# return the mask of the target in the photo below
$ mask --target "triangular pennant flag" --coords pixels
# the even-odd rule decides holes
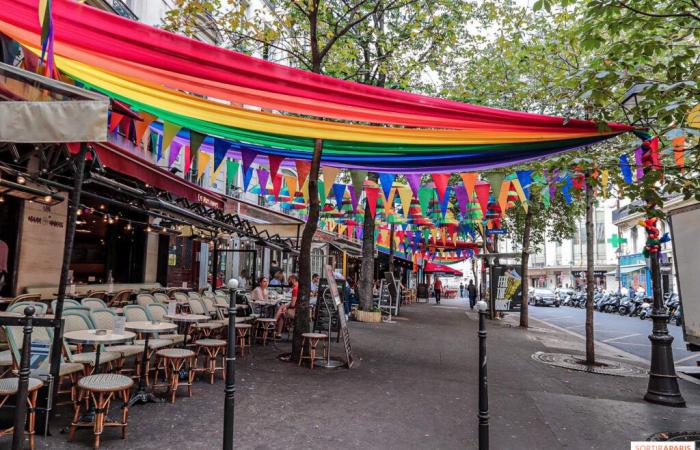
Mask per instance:
[[[367,171],[363,170],[351,170],[350,172],[353,189],[356,198],[359,198],[362,191],[363,185],[365,180],[367,176]]]
[[[182,127],[167,121],[164,121],[163,124],[163,145],[162,143],[164,149],[168,149],[172,142],[175,137]]]
[[[125,116],[122,120],[120,125],[124,135],[127,139],[128,141],[130,138],[130,134],[132,126],[133,119],[131,117]]]
[[[246,147],[242,147],[241,150],[241,159],[243,170],[246,171],[252,165],[255,160],[257,156],[257,152]]]
[[[210,181],[212,185],[216,182],[220,173],[224,166],[225,165],[221,164],[213,170],[212,171],[210,177]]]
[[[490,188],[490,184],[487,182],[480,182],[475,185],[475,193],[483,215],[485,218],[488,208],[488,204]]]
[[[327,196],[333,188],[338,174],[341,170],[339,168],[328,166],[322,166],[323,175],[323,179],[325,186],[325,195]]]
[[[162,142],[162,136],[160,136],[155,133],[153,134],[156,134],[156,146],[155,150],[156,154],[156,161],[159,162],[162,157],[162,149],[163,151]]]
[[[197,179],[200,180],[204,174],[208,166],[212,159],[212,155],[208,153],[202,152],[198,152],[197,169]]]
[[[532,176],[533,170],[524,170],[522,171],[517,171],[516,174],[520,186],[523,193],[524,193],[525,199],[529,200],[530,196],[530,186],[532,183]]]
[[[432,174],[432,178],[435,184],[435,187],[438,194],[438,199],[441,204],[444,200],[448,182],[449,180],[450,174],[440,173],[435,173],[437,174]]]
[[[528,199],[521,185],[519,178],[516,178],[511,181],[514,189],[526,213],[528,210]],[[528,192],[529,194],[529,189]]]
[[[275,177],[272,178],[273,192],[274,197],[275,201],[278,201],[283,179],[282,175],[278,173]]]
[[[323,180],[318,180],[317,187],[318,192],[318,196],[320,200],[320,204],[323,205],[327,204],[326,203],[327,197],[327,191]],[[308,198],[308,178],[305,184],[307,188],[307,196]],[[307,203],[308,203],[308,199],[307,198]]]
[[[398,192],[402,207],[403,211],[405,217],[408,218],[411,204],[412,196],[412,192],[409,186],[401,186],[396,189]]]
[[[564,183],[561,188],[561,191],[567,204],[567,205],[572,203],[571,187],[572,188],[573,186],[571,177],[568,173],[564,175],[563,179]]]
[[[395,174],[391,173],[379,173],[379,182],[382,187],[385,198],[388,198],[391,189],[395,178]]]
[[[297,191],[298,186],[297,185],[297,179],[295,176],[291,175],[285,175],[284,178],[285,183],[292,199],[293,200]]]
[[[268,155],[269,166],[270,172],[271,175],[273,180],[275,179],[279,170],[279,168],[281,164],[285,158],[281,156],[277,155]]]
[[[309,202],[309,194],[308,181],[302,185],[301,190],[304,201],[307,205]],[[325,203],[325,196],[321,201],[321,205],[322,207]],[[320,185],[319,187],[319,194],[324,191]]]
[[[429,209],[430,201],[433,199],[435,192],[433,188],[421,187],[418,192],[418,198],[421,208],[423,216],[427,218],[430,212]]]
[[[603,199],[608,197],[608,191],[607,187],[609,182],[609,171],[607,170],[602,170],[601,173],[601,187]]]
[[[421,182],[422,174],[406,174],[405,176],[413,194],[413,197],[417,199],[419,198],[419,190]]]
[[[170,151],[168,157],[168,167],[170,168],[177,160],[182,147],[182,144],[178,142],[172,142],[170,146]]]
[[[620,157],[619,164],[622,175],[624,180],[627,184],[631,184],[633,181],[632,176],[632,172],[630,166],[629,160],[626,154],[622,154]]]
[[[140,147],[142,143],[144,136],[146,132],[149,128],[152,123],[156,120],[156,116],[143,111],[139,112],[139,113],[143,120],[141,121],[135,121],[134,125],[136,138],[136,145]]]
[[[250,185],[253,175],[253,169],[249,167],[248,169],[243,172],[243,179],[244,191],[247,192]]]
[[[371,216],[371,217],[375,217],[376,213],[376,209],[379,191],[378,187],[365,186],[365,192],[367,203]]]
[[[674,161],[677,166],[682,169],[684,168],[684,155],[686,139],[684,135],[676,137],[672,139],[672,144],[674,157]]]
[[[310,162],[305,160],[295,160],[295,164],[297,172],[297,178],[299,186],[304,186],[307,178],[310,171]]]
[[[238,180],[239,162],[231,159],[226,159],[226,170],[227,175],[226,182],[227,188],[233,187],[234,181],[236,184]]]
[[[359,196],[355,194],[355,193],[354,189],[348,189],[351,200],[351,202],[353,213],[356,213],[357,211],[358,204],[359,200]]]
[[[258,178],[259,185],[261,190],[261,195],[266,195],[267,186],[269,178],[269,171],[265,169],[256,169],[256,173]]]
[[[114,132],[117,128],[124,117],[122,114],[111,111],[109,120],[108,131],[110,132]]]
[[[500,193],[501,187],[505,177],[503,173],[497,172],[490,172],[485,175],[486,180],[488,181],[493,191],[494,198],[497,199],[500,197]]]
[[[191,155],[190,145],[186,145],[184,148],[184,175],[188,175],[190,171],[193,158]]]
[[[510,187],[511,183],[510,180],[504,180],[501,184],[499,191],[498,202],[502,215],[505,214],[507,207],[507,200]]]
[[[474,196],[474,189],[477,182],[478,177],[478,173],[459,173],[460,176],[463,182],[468,198],[473,200]]]
[[[467,188],[463,185],[456,185],[455,188],[455,194],[457,201],[458,206],[463,215],[466,215],[468,211],[468,206],[469,200],[468,202]]]
[[[196,131],[190,129],[190,148],[192,157],[197,154],[200,148],[206,137],[205,135]]]
[[[342,206],[342,202],[344,195],[346,187],[346,185],[344,184],[335,183],[332,185],[332,189],[336,200],[336,208],[340,211]]]
[[[440,202],[440,207],[442,215],[443,220],[444,219],[447,212],[447,209],[450,197],[451,187],[447,187],[446,190],[443,195],[443,199]]]
[[[230,142],[218,138],[214,138],[214,171],[218,172],[222,163],[227,155],[228,151],[231,146]]]
[[[385,210],[387,214],[393,214],[394,208],[394,200],[396,192],[396,190],[395,189],[391,189],[389,193],[389,197],[386,200]]]

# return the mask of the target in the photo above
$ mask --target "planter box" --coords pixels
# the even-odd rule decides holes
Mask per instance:
[[[355,320],[362,322],[381,323],[381,312],[371,312],[356,310],[355,313]]]

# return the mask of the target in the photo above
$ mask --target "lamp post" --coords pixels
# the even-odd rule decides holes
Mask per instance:
[[[228,334],[226,356],[226,373],[225,396],[224,427],[223,450],[233,450],[234,424],[235,396],[235,347],[236,331],[235,327],[236,309],[236,298],[238,286],[238,280],[233,278],[228,281],[230,300],[228,312]]]
[[[487,365],[486,344],[486,339],[485,318],[488,313],[488,305],[484,300],[480,300],[477,304],[477,308],[479,312],[479,329],[478,333],[479,345],[479,402],[478,409],[479,433],[478,438],[479,446],[479,450],[489,450],[489,422],[488,399]]]

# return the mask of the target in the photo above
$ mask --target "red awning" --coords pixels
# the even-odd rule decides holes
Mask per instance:
[[[432,263],[427,261],[424,268],[424,273],[444,273],[453,275],[463,277],[463,273],[460,271],[452,268],[446,265]]]
[[[205,189],[153,164],[149,161],[128,150],[111,143],[92,143],[103,165],[107,168],[136,179],[156,188],[171,193],[176,196],[186,198],[192,202],[201,203],[207,206],[223,209],[225,200],[224,196]],[[77,153],[78,147],[71,146],[71,152]]]

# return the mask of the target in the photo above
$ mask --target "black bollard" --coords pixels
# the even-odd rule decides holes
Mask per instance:
[[[228,334],[226,356],[226,374],[225,397],[224,426],[224,433],[223,446],[224,450],[233,450],[235,399],[235,351],[236,331],[235,327],[236,309],[236,299],[238,284],[237,279],[231,279],[228,283],[230,299],[228,314]]]
[[[26,322],[23,328],[23,339],[20,366],[18,384],[18,388],[16,396],[16,405],[14,417],[14,424],[12,450],[21,450],[24,446],[24,434],[26,422],[27,408],[27,403],[30,369],[31,337],[33,329],[32,318],[36,309],[32,306],[27,306],[24,311]]]
[[[486,302],[482,300],[478,302],[479,320],[479,329],[478,333],[479,343],[479,409],[478,413],[479,427],[479,450],[489,450],[489,421],[488,398],[487,366],[486,343],[486,336],[485,319],[488,312],[488,306]]]

